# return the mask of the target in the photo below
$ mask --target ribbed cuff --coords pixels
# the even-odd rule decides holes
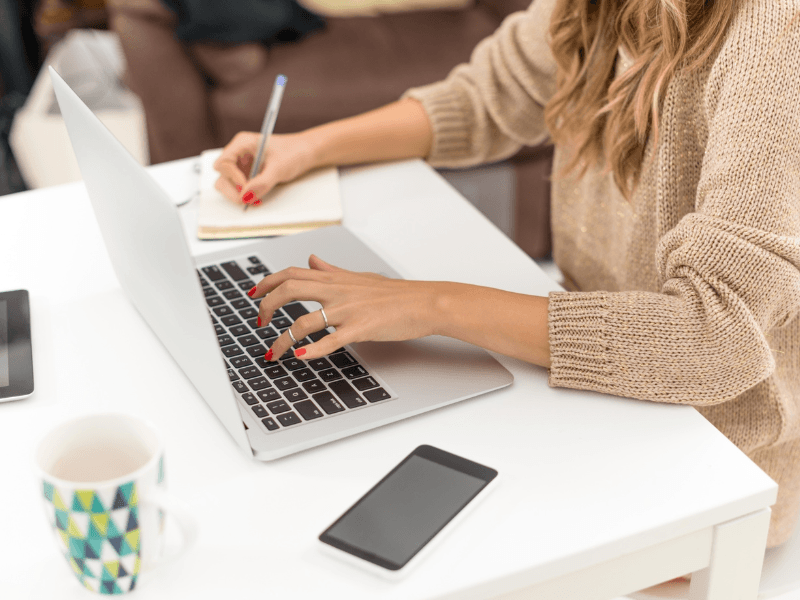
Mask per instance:
[[[432,125],[433,135],[432,149],[426,159],[433,167],[455,167],[467,164],[471,153],[469,113],[469,103],[466,95],[454,88],[452,84],[445,81],[407,90],[400,98],[410,97],[420,101]]]
[[[611,375],[606,338],[607,317],[609,305],[609,293],[601,292],[553,292],[549,293],[548,326],[551,361],[548,382],[550,386],[604,391],[610,389]]]

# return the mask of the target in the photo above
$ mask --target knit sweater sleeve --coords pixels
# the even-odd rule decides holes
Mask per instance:
[[[555,91],[556,66],[546,38],[554,0],[534,0],[529,9],[509,15],[492,35],[480,42],[474,49],[469,62],[456,66],[443,81],[408,90],[402,95],[420,100],[427,113],[433,129],[433,144],[426,161],[436,167],[462,167],[505,159],[514,154],[524,145],[536,145],[546,140],[548,134],[544,121],[543,107]]]
[[[695,209],[659,240],[655,258],[662,287],[660,292],[553,292],[549,296],[550,385],[590,390],[647,400],[695,405],[712,405],[732,399],[768,377],[775,371],[775,361],[767,339],[767,333],[797,317],[800,307],[800,18],[796,2],[748,1],[734,23],[705,83],[704,107],[708,138],[695,200]]]

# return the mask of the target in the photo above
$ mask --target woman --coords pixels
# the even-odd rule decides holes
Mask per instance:
[[[459,167],[500,160],[549,138],[555,143],[552,219],[554,258],[570,290],[537,297],[448,282],[395,281],[377,275],[343,271],[312,255],[308,269],[294,268],[271,275],[258,283],[252,297],[262,297],[260,320],[267,323],[274,309],[294,299],[318,301],[336,332],[296,351],[304,360],[322,356],[346,343],[365,340],[401,340],[433,334],[448,335],[548,368],[550,385],[590,390],[653,401],[693,405],[779,483],[778,501],[773,509],[767,546],[777,546],[790,537],[800,504],[800,226],[800,0],[536,0],[527,11],[510,15],[494,35],[477,45],[469,64],[459,65],[441,82],[409,90],[400,101],[371,112],[290,135],[272,136],[262,172],[249,182],[246,177],[257,141],[256,133],[239,133],[225,149],[215,167],[222,173],[216,187],[234,202],[258,202],[277,182],[290,181],[314,167],[422,157],[435,166]],[[291,329],[296,340],[324,327],[320,311],[302,317]],[[280,357],[293,343],[286,331],[273,343],[267,357]]]

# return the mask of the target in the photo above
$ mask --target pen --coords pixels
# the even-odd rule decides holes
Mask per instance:
[[[252,166],[249,178],[251,180],[258,174],[261,161],[266,144],[274,129],[284,90],[287,79],[285,75],[280,74],[276,78],[268,105],[265,114],[260,134],[260,140],[258,150]],[[246,211],[250,204],[245,204],[244,210]]]

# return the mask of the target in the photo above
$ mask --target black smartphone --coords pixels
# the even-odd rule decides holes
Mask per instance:
[[[408,572],[448,531],[496,485],[499,473],[493,469],[429,445],[421,445],[403,460],[318,537],[324,549],[345,560],[387,577],[396,578]]]

